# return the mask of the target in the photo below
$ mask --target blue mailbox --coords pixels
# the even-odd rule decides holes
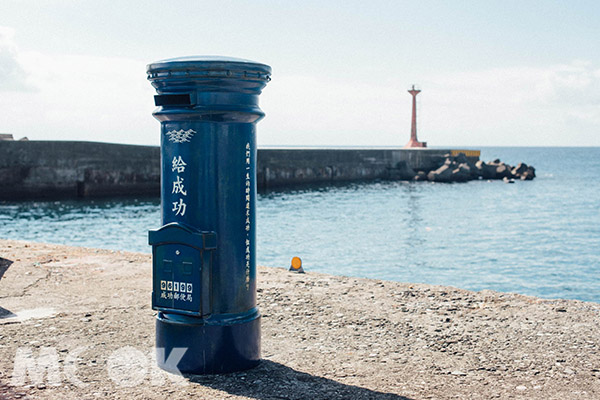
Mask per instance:
[[[147,66],[148,79],[156,90],[154,117],[161,122],[161,200],[162,228],[148,232],[153,254],[153,277],[152,308],[158,311],[156,323],[156,341],[158,365],[165,370],[196,374],[219,373],[241,370],[255,366],[260,360],[260,315],[256,301],[255,228],[256,174],[256,124],[264,115],[258,105],[258,97],[270,78],[270,66],[240,59],[217,57],[184,57],[155,62]]]

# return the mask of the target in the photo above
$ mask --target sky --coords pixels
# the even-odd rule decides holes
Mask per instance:
[[[245,58],[272,66],[272,79],[259,99],[266,118],[256,126],[259,146],[403,146],[410,137],[411,97],[406,91],[415,83],[422,91],[418,96],[418,137],[432,146],[600,146],[600,3],[596,0],[543,1],[529,0],[443,1],[421,0],[272,1],[130,0],[122,2],[99,0],[1,0],[0,5],[0,132],[36,140],[79,140],[148,145],[159,145],[160,124],[152,117],[154,90],[146,79],[145,66],[153,61],[180,56],[215,55]]]

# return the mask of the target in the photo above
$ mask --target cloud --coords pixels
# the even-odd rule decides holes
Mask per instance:
[[[359,146],[404,145],[405,138],[403,133],[410,118],[410,110],[406,112],[410,99],[405,98],[398,88],[377,80],[355,81],[344,81],[324,76],[304,76],[300,75],[280,76],[275,75],[261,96],[261,107],[267,114],[259,129],[259,143],[267,145],[354,145]]]
[[[430,76],[423,85],[426,89],[428,114],[427,129],[444,142],[451,143],[454,136],[464,143],[489,143],[501,145],[558,145],[562,144],[581,145],[599,144],[597,133],[600,126],[600,75],[592,63],[576,60],[569,63],[544,67],[517,67]]]
[[[414,79],[415,71],[378,72],[352,80],[346,75],[303,75],[278,73],[278,68],[261,96],[261,107],[268,116],[258,124],[259,145],[302,145],[403,146],[410,136],[411,97],[406,91],[412,83],[419,83],[423,91],[418,97],[418,123],[419,139],[428,142],[430,146],[535,145],[600,145],[600,66],[587,61],[574,60],[563,64],[538,67],[529,66],[457,72],[439,72]],[[33,139],[61,139],[143,144],[159,144],[159,123],[152,118],[154,90],[146,79],[144,61],[129,58],[52,54],[20,51],[14,43],[14,30],[0,28],[0,91],[12,90],[11,96],[0,96],[0,130]]]
[[[14,31],[12,28],[0,26],[0,91],[29,91],[34,88],[26,81],[28,77],[19,60],[18,49],[14,41]]]
[[[139,144],[159,144],[159,123],[152,116],[154,90],[146,79],[145,62],[129,58],[47,54],[36,52],[20,52],[18,56],[21,68],[27,78],[25,87],[36,87],[35,91],[22,90],[9,96],[0,96],[0,107],[4,111],[0,116],[0,131],[10,132],[17,136],[26,136],[34,140],[76,140]]]
[[[569,63],[539,67],[516,67],[448,73],[443,71],[420,78],[421,93],[418,97],[418,124],[419,138],[434,146],[527,145],[600,145],[598,133],[600,126],[600,70],[590,62],[575,60]],[[410,74],[399,71],[390,78],[380,77],[359,81],[342,81],[330,76],[275,76],[262,95],[261,103],[268,116],[260,127],[259,144],[367,145],[381,146],[404,145],[408,140],[410,131],[411,97],[406,91],[412,83],[405,76]]]

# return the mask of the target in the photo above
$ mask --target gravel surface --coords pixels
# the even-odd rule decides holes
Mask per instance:
[[[0,240],[0,398],[146,399],[179,398],[224,399],[480,399],[501,398],[546,399],[600,399],[600,304],[568,300],[546,300],[514,294],[486,291],[474,292],[448,287],[333,276],[318,273],[294,274],[282,268],[260,267],[258,296],[262,317],[262,363],[254,370],[222,375],[178,377],[158,370],[152,362],[155,312],[150,308],[151,280],[150,255],[13,241]],[[44,377],[36,376],[40,366],[50,365]]]

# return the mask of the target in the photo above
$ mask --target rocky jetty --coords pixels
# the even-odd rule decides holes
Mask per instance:
[[[413,179],[419,181],[427,180],[434,182],[463,182],[480,179],[501,179],[507,182],[514,182],[514,180],[531,180],[535,178],[535,168],[524,163],[520,163],[514,167],[497,159],[486,163],[480,160],[475,163],[471,162],[462,152],[454,156],[447,154],[443,164],[436,169],[428,172],[420,171],[415,174]]]

